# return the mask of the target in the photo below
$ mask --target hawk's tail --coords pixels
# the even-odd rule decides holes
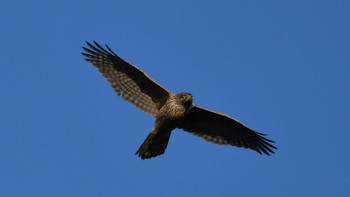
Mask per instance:
[[[164,153],[167,147],[171,132],[165,133],[155,133],[152,131],[147,137],[143,143],[135,154],[140,155],[138,156],[142,158],[140,159],[148,159],[154,157],[155,157]]]

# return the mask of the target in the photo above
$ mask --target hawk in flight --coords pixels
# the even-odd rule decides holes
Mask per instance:
[[[144,159],[155,157],[164,153],[168,143],[172,130],[178,128],[205,139],[210,142],[225,145],[229,145],[251,149],[261,154],[271,155],[269,153],[274,153],[273,149],[278,149],[273,145],[274,141],[267,139],[265,134],[253,131],[236,120],[224,114],[213,111],[197,106],[193,104],[193,96],[189,93],[182,93],[176,94],[171,92],[164,88],[152,79],[145,73],[131,64],[125,61],[117,55],[106,45],[106,49],[102,47],[96,42],[93,44],[86,42],[89,48],[83,47],[86,53],[82,53],[86,58],[86,60],[94,65],[109,82],[117,94],[137,107],[141,110],[151,115],[155,118],[155,122],[150,133],[135,154]]]

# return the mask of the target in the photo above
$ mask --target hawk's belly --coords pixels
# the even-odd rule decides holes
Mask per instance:
[[[170,132],[179,126],[180,124],[183,120],[183,118],[165,118],[159,117],[161,118],[157,118],[154,125],[154,129],[156,132],[157,133],[165,133]]]

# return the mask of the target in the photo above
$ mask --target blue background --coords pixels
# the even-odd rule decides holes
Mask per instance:
[[[350,80],[350,2],[338,0],[261,1],[257,0],[219,1],[64,1],[5,1],[0,7],[0,58],[0,197],[21,196],[49,197],[76,196],[277,196],[350,196],[349,120]],[[173,132],[166,154],[150,160],[142,161],[134,153],[152,128],[153,118],[116,96],[111,87],[92,65],[84,61],[81,52],[86,40],[106,43],[123,58],[139,67],[165,87],[176,93],[184,91],[193,93],[195,104],[225,113],[275,140],[279,149],[273,157],[262,156],[250,150],[214,145],[180,130]]]

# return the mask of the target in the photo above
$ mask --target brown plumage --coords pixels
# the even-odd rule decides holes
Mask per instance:
[[[110,83],[116,93],[143,111],[152,115],[156,120],[150,133],[145,140],[136,153],[143,159],[152,158],[164,153],[168,143],[172,130],[179,128],[217,144],[230,145],[251,149],[256,151],[261,154],[271,155],[269,153],[274,153],[273,149],[278,149],[273,145],[274,141],[267,139],[264,134],[253,131],[236,120],[224,114],[202,108],[192,104],[193,99],[191,94],[187,93],[174,94],[165,89],[153,80],[145,73],[131,64],[118,57],[106,44],[106,50],[94,41],[95,46],[87,42],[88,48],[82,47],[87,53],[82,53],[86,58],[87,61],[92,63]]]

